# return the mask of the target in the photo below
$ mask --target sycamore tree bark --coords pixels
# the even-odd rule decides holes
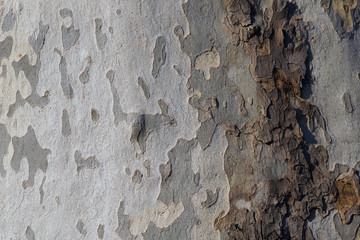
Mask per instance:
[[[0,0],[0,239],[185,239],[360,239],[359,125],[360,77],[360,7],[357,0],[124,0],[50,1]]]

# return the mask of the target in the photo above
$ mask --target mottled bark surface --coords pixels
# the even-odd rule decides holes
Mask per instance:
[[[0,239],[308,239],[360,239],[360,162],[360,120],[358,112],[360,84],[359,34],[360,10],[358,0],[216,0],[102,1],[23,1],[0,1],[0,167]]]

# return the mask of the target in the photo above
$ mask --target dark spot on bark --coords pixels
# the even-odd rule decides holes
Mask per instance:
[[[96,122],[97,121],[99,120],[100,116],[98,112],[95,108],[92,108],[91,111],[91,117],[92,121]]]
[[[156,39],[155,47],[153,50],[154,56],[152,72],[152,76],[155,78],[158,76],[160,69],[165,63],[166,59],[166,39],[163,37],[161,36]]]

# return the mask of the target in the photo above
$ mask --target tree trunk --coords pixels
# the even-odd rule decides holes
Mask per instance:
[[[0,1],[0,189],[0,239],[9,239],[298,239],[360,239],[360,189],[358,157],[360,153],[359,115],[360,67],[360,7],[357,0],[270,0],[211,0],[49,1],[11,1]]]

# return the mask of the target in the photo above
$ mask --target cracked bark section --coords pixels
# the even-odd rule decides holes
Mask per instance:
[[[246,135],[250,136],[254,156],[262,148],[268,147],[275,159],[280,160],[287,164],[287,172],[282,177],[269,179],[265,184],[265,197],[260,201],[256,203],[254,199],[259,190],[255,189],[242,190],[244,182],[237,174],[232,165],[240,164],[230,157],[236,154],[229,148],[225,156],[225,167],[230,185],[230,210],[225,216],[221,215],[215,220],[215,227],[220,230],[223,239],[313,239],[312,233],[306,222],[315,210],[325,217],[335,206],[337,198],[337,190],[334,178],[330,174],[326,167],[327,153],[323,146],[311,144],[304,139],[304,127],[312,132],[317,126],[323,130],[325,141],[330,143],[331,139],[326,132],[326,124],[318,108],[302,98],[302,82],[312,76],[308,66],[309,52],[307,25],[296,14],[298,10],[295,5],[285,0],[274,0],[270,8],[262,10],[257,2],[252,0],[229,0],[225,5],[227,12],[223,22],[231,37],[231,43],[235,46],[244,44],[251,56],[250,72],[257,86],[257,98],[260,109],[260,116],[240,130],[235,126],[227,134],[229,145],[240,145],[239,141]],[[251,209],[239,208],[235,205],[240,199],[254,203]],[[307,118],[307,126],[300,125],[300,118]]]

